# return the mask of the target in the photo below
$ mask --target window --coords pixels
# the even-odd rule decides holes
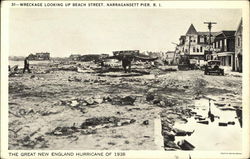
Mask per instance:
[[[193,52],[195,52],[195,47],[193,47]]]
[[[204,37],[201,36],[200,39],[200,43],[204,43],[205,41],[204,42]]]
[[[199,48],[197,48],[197,52],[199,52]]]
[[[194,43],[196,40],[193,40]]]
[[[241,41],[239,40],[241,40],[239,36],[238,39],[238,46],[241,46]]]
[[[201,46],[200,48],[200,52],[203,52],[203,48]]]

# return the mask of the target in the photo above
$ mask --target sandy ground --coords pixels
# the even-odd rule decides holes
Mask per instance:
[[[194,104],[194,99],[196,98],[213,96],[214,98],[223,96],[228,97],[222,102],[231,103],[231,107],[236,106],[241,107],[241,96],[242,84],[241,77],[226,74],[225,76],[205,76],[201,70],[167,72],[169,71],[150,70],[150,75],[123,77],[127,74],[119,72],[108,72],[104,74],[97,73],[90,68],[80,72],[51,69],[48,65],[38,67],[51,70],[43,73],[20,74],[13,77],[9,77],[9,149],[45,149],[54,150],[58,149],[63,150],[75,149],[90,150],[158,150],[162,149],[159,144],[155,143],[154,121],[161,116],[163,121],[165,117],[170,118],[168,111],[175,110],[175,114],[180,113],[176,109],[185,111],[189,106]],[[81,127],[81,124],[94,117],[107,117],[109,122],[93,125],[86,128]],[[125,97],[130,97],[136,101],[124,104],[118,100]],[[177,116],[172,115],[171,122],[184,120],[185,115]],[[118,121],[112,121],[115,116]],[[32,72],[36,72],[34,66]]]

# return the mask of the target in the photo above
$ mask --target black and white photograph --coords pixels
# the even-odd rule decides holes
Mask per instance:
[[[137,3],[130,1],[90,2],[86,3],[82,1],[66,3],[44,1],[40,3],[20,1],[12,4],[8,11],[8,17],[7,48],[8,52],[2,52],[7,58],[5,67],[7,74],[6,83],[2,83],[7,89],[6,99],[7,105],[1,103],[1,110],[6,108],[7,149],[11,151],[20,150],[44,150],[75,150],[80,151],[73,157],[81,157],[81,150],[102,151],[117,151],[116,157],[125,157],[125,152],[132,150],[159,151],[170,153],[203,151],[208,152],[233,152],[241,156],[244,148],[244,129],[249,128],[249,122],[244,120],[244,110],[248,111],[249,104],[245,102],[248,84],[244,84],[244,77],[249,69],[243,65],[245,58],[249,58],[249,50],[245,50],[244,39],[245,19],[249,24],[249,19],[244,18],[242,8],[176,8],[162,7],[160,3],[149,3],[143,0]],[[56,151],[53,155],[70,157],[70,153]],[[71,7],[65,8],[68,3]]]

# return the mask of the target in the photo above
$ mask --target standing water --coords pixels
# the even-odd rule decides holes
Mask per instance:
[[[190,143],[195,146],[195,150],[205,151],[209,150],[214,151],[218,151],[235,150],[233,151],[241,150],[242,140],[242,130],[238,119],[236,113],[235,109],[231,108],[226,110],[225,107],[216,106],[213,101],[206,99],[201,99],[199,100],[195,100],[195,106],[193,111],[197,114],[190,118],[189,118],[187,123],[183,124],[179,123],[175,123],[174,128],[176,128],[188,131],[194,131],[193,135],[187,136],[176,136],[176,142],[184,139]]]

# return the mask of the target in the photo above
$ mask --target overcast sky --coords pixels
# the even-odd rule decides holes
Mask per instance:
[[[52,57],[57,57],[68,56],[73,53],[77,54],[100,53],[110,53],[115,50],[120,50],[137,49],[143,51],[168,51],[173,50],[175,46],[171,42],[178,42],[179,35],[184,35],[188,29],[191,23],[193,23],[197,31],[208,31],[207,26],[202,23],[205,21],[214,21],[218,23],[212,29],[212,31],[231,30],[236,30],[241,17],[241,10],[235,9],[147,9],[92,9],[81,8],[73,9],[65,9],[61,8],[55,9],[23,9],[19,8],[10,10],[10,22],[9,26],[10,38],[10,56],[26,56],[31,53],[42,52],[50,52]]]

